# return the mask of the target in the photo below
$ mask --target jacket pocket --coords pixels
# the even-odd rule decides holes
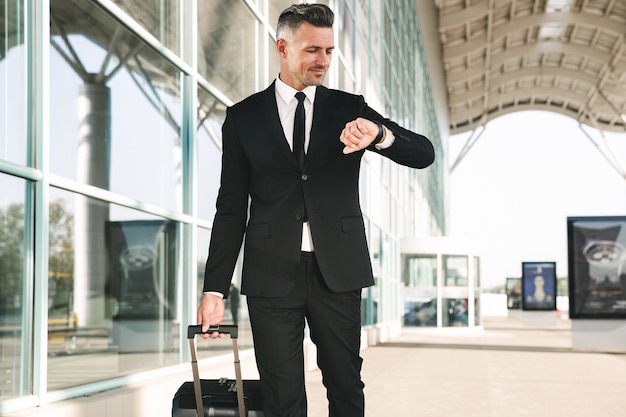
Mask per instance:
[[[354,216],[350,217],[346,217],[340,219],[342,231],[348,233],[353,232],[364,231],[364,225],[362,217],[358,216]]]
[[[270,227],[269,223],[259,223],[255,224],[248,224],[246,231],[247,238],[257,238],[255,239],[269,238],[270,234]]]

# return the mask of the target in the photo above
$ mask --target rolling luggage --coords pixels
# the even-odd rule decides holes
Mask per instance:
[[[235,380],[225,378],[208,380],[201,380],[199,375],[195,342],[195,335],[203,333],[200,325],[188,326],[187,336],[191,350],[193,381],[184,382],[179,388],[174,397],[172,405],[172,417],[194,417],[198,416],[207,417],[263,417],[260,387],[258,380],[242,380],[237,340],[238,336],[238,328],[234,325],[223,325],[210,327],[207,333],[217,332],[230,335],[233,345],[235,373]]]

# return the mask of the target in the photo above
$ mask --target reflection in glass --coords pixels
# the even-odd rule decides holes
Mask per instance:
[[[198,210],[198,217],[212,222],[216,209],[215,205],[219,186],[221,167],[221,126],[225,117],[226,107],[207,91],[198,89],[198,128],[196,133],[197,145],[197,177],[199,194],[197,194]]]
[[[441,301],[443,302],[443,314],[442,318],[444,327],[464,327],[468,326],[468,298],[445,298]]]
[[[239,327],[238,345],[241,349],[250,348],[253,346],[251,329],[245,296],[235,291],[230,293],[225,301],[225,309],[224,322],[227,324],[233,324],[234,320],[233,309],[234,305],[232,301],[236,295],[239,295],[237,323]],[[207,259],[210,236],[210,230],[199,227],[197,229],[197,258],[196,262],[197,274],[197,282],[196,280],[198,299],[198,303],[200,303],[202,296],[205,264]],[[198,339],[198,354],[200,358],[210,356],[216,353],[232,350],[232,344],[228,338],[213,340],[208,342]],[[241,257],[236,267],[232,282],[238,288],[240,288],[240,273]]]
[[[161,0],[157,1],[133,0],[114,0],[114,3],[141,25],[165,46],[176,54],[180,54],[180,17],[182,0]]]
[[[437,260],[435,255],[421,255],[417,256],[413,255],[403,255],[403,281],[406,287],[436,287],[437,283]]]
[[[0,138],[0,159],[6,160],[23,165],[27,164],[26,127],[26,90],[27,62],[25,57],[26,49],[24,31],[24,0],[14,0],[9,2],[4,1],[0,6]]]
[[[51,4],[51,47],[50,62],[51,82],[50,153],[50,166],[53,173],[172,210],[180,210],[181,194],[181,134],[182,106],[180,98],[180,72],[136,38],[122,26],[91,3],[81,0],[53,0]]]
[[[268,21],[270,26],[275,30],[280,13],[292,4],[297,2],[290,0],[268,0]],[[323,0],[317,2],[323,3],[328,5],[328,1]]]
[[[468,286],[468,256],[448,255],[442,255],[443,264],[444,284],[446,286]]]
[[[418,297],[418,298],[405,300],[405,305],[403,323],[406,326],[435,327],[437,326],[437,298]]]
[[[51,189],[49,241],[50,245],[49,272],[48,389],[57,389],[101,380],[178,362],[178,311],[176,290],[179,244],[178,223],[57,189]],[[101,214],[87,219],[80,216],[81,211]]]
[[[279,76],[280,70],[280,59],[278,53],[276,49],[276,44],[274,40],[268,35],[268,40],[269,44],[268,48],[269,54],[268,65],[268,75],[270,82]]]
[[[197,274],[197,284],[198,304],[200,301],[202,296],[204,275],[206,261],[208,256],[208,251],[211,233],[210,230],[201,227],[197,227],[197,258],[196,262]]]
[[[402,278],[405,288],[404,313],[403,322],[405,326],[437,327],[437,259],[436,255],[402,255]]]
[[[354,92],[354,82],[348,73],[354,73],[354,39],[355,35],[354,22],[354,17],[351,12],[350,7],[347,5],[345,0],[338,1],[335,17],[338,34],[338,43],[335,47],[341,50],[344,60],[339,66],[338,88],[344,91],[350,92]]]
[[[361,294],[362,298],[361,305],[362,325],[366,326],[375,324],[379,321],[380,313],[378,306],[380,300],[382,265],[382,255],[381,257],[382,248],[381,237],[382,233],[379,227],[367,221],[365,222],[366,232],[369,237],[368,242],[374,278],[374,284],[373,286],[362,289]]]
[[[260,40],[257,35],[255,28],[258,23],[248,8],[241,1],[224,0],[198,1],[198,71],[204,78],[232,100],[236,102],[255,92],[256,57],[260,47]]]
[[[30,357],[29,348],[30,344],[28,340],[31,324],[24,321],[30,314],[23,309],[30,308],[24,293],[26,274],[25,262],[26,245],[29,240],[25,230],[28,213],[25,181],[6,175],[0,174],[0,241],[0,396],[0,400],[26,395],[25,388],[28,383],[29,368],[26,364]]]

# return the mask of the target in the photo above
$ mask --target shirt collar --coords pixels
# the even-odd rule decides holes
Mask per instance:
[[[295,95],[298,90],[297,90],[283,82],[278,76],[276,79],[275,88],[278,95],[287,105],[293,99]],[[313,103],[314,101],[316,90],[316,86],[307,86],[302,92],[306,95],[310,102]]]

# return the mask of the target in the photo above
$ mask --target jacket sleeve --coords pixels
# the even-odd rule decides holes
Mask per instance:
[[[244,236],[247,218],[249,186],[249,164],[238,137],[233,110],[229,107],[222,129],[222,158],[221,181],[217,199],[217,209],[211,234],[208,257],[205,269],[203,292],[216,291],[228,296],[229,287]]]
[[[434,148],[430,140],[424,136],[406,129],[387,118],[385,118],[366,104],[362,96],[359,96],[359,113],[362,117],[375,122],[379,122],[394,133],[395,139],[393,145],[385,149],[376,149],[374,145],[370,145],[367,149],[378,153],[390,159],[399,164],[413,168],[426,168],[434,162],[435,155]]]

